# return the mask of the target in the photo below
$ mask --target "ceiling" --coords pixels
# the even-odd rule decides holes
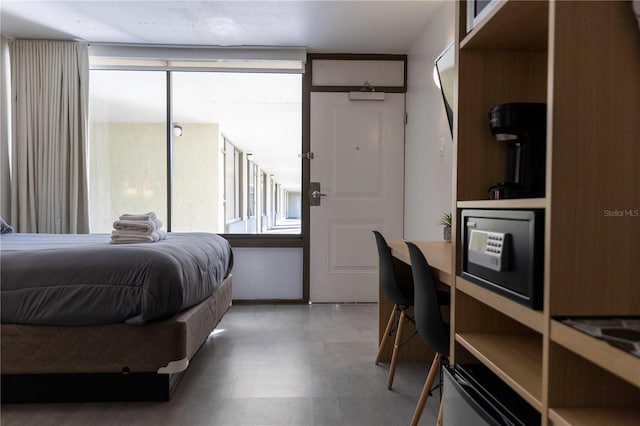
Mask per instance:
[[[374,53],[406,53],[412,43],[422,32],[428,19],[438,8],[444,0],[382,1],[125,1],[57,1],[3,0],[0,4],[2,35],[9,37],[76,40],[89,42],[232,46],[294,46],[305,47],[311,52]]]
[[[411,45],[421,34],[430,18],[445,0],[343,1],[158,1],[60,1],[0,0],[0,33],[8,38],[75,40],[93,43],[230,47],[253,46],[301,47],[315,53],[407,53]],[[217,100],[194,98],[181,107],[184,122],[204,122],[203,110],[220,122],[226,121],[222,130],[241,148],[253,152],[255,161],[268,170],[288,189],[300,190],[300,161],[297,157],[301,135],[300,126],[289,126],[288,138],[281,132],[271,132],[267,127],[247,126],[245,121],[221,116],[219,112],[235,109],[255,112],[258,104],[262,112],[251,114],[264,122],[279,123],[278,118],[269,119],[269,112],[295,107],[296,102],[289,99],[268,105],[266,101],[253,99],[244,106],[240,105],[248,99],[247,90],[236,90],[239,99]],[[127,79],[121,79],[120,87],[115,89],[105,83],[100,93],[109,104],[124,106],[117,110],[121,116],[138,116],[141,111],[154,112],[154,108],[164,108],[163,103],[151,104],[152,96],[123,99],[128,95],[132,98],[142,86],[133,79],[131,88],[125,87]],[[200,86],[194,89],[185,89],[185,93],[197,92],[205,82],[195,78],[189,80]],[[286,151],[283,144],[295,147],[288,156],[274,154]],[[140,106],[140,98],[149,100],[148,105]],[[270,133],[276,133],[269,141],[264,136]],[[136,109],[136,114],[126,109],[126,105]],[[252,145],[254,140],[261,140],[259,146]],[[95,78],[92,82],[95,86],[99,80]],[[294,167],[289,158],[292,154]]]

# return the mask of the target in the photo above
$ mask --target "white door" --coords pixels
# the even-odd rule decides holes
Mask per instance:
[[[386,94],[384,101],[349,101],[349,93],[311,93],[311,130],[310,143],[314,158],[310,162],[310,181],[320,183],[320,192],[327,195],[320,197],[320,205],[310,207],[310,301],[315,303],[324,302],[374,302],[378,300],[377,251],[372,230],[377,229],[390,239],[400,239],[403,235],[404,130],[404,94]]]

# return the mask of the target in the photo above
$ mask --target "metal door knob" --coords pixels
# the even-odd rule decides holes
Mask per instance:
[[[316,199],[322,197],[322,196],[326,196],[327,194],[322,193],[318,190],[313,190],[311,194],[312,198]]]

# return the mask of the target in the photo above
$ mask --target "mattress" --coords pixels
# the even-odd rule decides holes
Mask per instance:
[[[1,322],[14,324],[68,326],[100,325],[124,322],[137,325],[172,316],[183,310],[199,303],[211,296],[229,274],[233,265],[232,251],[227,240],[215,234],[203,233],[169,233],[166,239],[155,243],[123,244],[110,244],[110,234],[17,234],[2,234],[0,241]]]

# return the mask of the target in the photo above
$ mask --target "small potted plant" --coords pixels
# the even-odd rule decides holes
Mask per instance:
[[[438,223],[444,227],[443,230],[444,241],[451,241],[451,234],[452,218],[452,214],[450,213],[446,213],[445,212]]]

